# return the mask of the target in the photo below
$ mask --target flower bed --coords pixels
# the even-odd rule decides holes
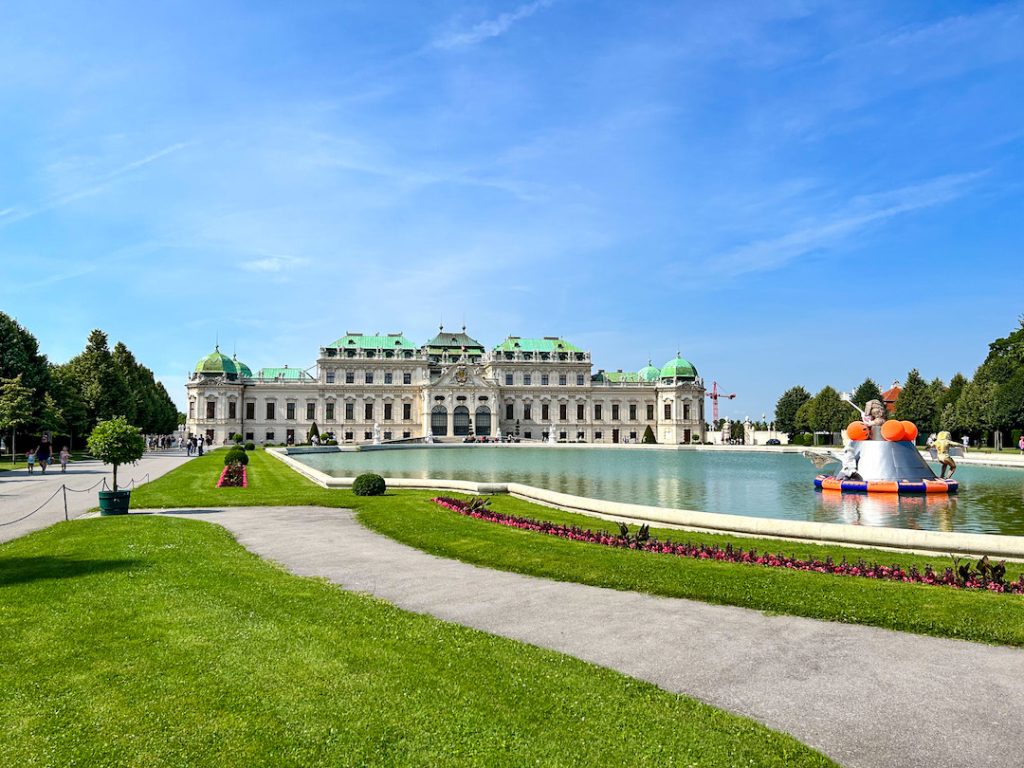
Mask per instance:
[[[780,554],[761,553],[737,547],[663,541],[648,536],[648,526],[642,526],[638,533],[630,535],[626,525],[619,523],[620,533],[615,534],[499,513],[489,509],[485,500],[477,498],[468,501],[449,497],[437,497],[432,500],[437,504],[462,515],[522,530],[532,531],[569,540],[695,559],[750,564],[837,575],[965,589],[986,590],[1001,593],[1024,594],[1024,573],[1014,582],[1006,581],[1005,563],[992,564],[986,556],[974,564],[954,558],[953,565],[940,572],[927,565],[922,571],[915,566],[905,569],[896,564],[887,566],[860,560],[856,562],[825,560],[804,560]]]
[[[224,466],[218,481],[215,487],[247,487],[247,470],[245,465],[233,463]]]

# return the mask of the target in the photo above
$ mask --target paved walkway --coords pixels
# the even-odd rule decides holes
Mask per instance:
[[[101,486],[85,491],[105,478],[110,485],[112,478],[111,467],[95,460],[70,462],[67,472],[62,474],[59,466],[49,468],[44,475],[38,467],[31,476],[26,469],[0,471],[0,543],[46,527],[64,519],[63,494],[58,492],[62,484],[66,484],[68,516],[74,518],[99,504],[97,494]],[[147,474],[152,481],[188,460],[184,451],[170,450],[148,453],[136,464],[119,467],[119,486],[127,485],[133,478],[140,482]],[[46,506],[20,522],[10,523],[29,514],[42,505]]]
[[[847,766],[956,768],[1021,764],[1024,742],[1024,650],[924,637],[873,628],[762,614],[752,610],[610,590],[495,571],[428,555],[366,530],[345,509],[264,507],[169,512],[220,524],[232,532],[243,546],[301,575],[323,577],[352,591],[369,593],[407,609],[576,656],[743,715],[790,734]]]

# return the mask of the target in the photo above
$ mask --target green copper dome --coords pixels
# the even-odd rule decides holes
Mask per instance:
[[[696,379],[698,374],[696,368],[688,361],[682,358],[677,353],[677,357],[665,363],[660,372],[661,379],[673,379],[680,378],[691,379]]]
[[[214,352],[200,360],[197,364],[195,370],[198,373],[213,375],[226,375],[230,377],[237,377],[239,370],[234,361],[219,351],[219,346],[217,346]]]
[[[658,380],[660,375],[659,369],[653,366],[649,359],[647,366],[643,367],[638,373],[639,379],[645,382],[654,382]]]
[[[238,361],[237,356],[232,356],[232,362],[237,367],[238,375],[244,378],[252,378],[253,376],[251,369],[244,363],[240,361]]]

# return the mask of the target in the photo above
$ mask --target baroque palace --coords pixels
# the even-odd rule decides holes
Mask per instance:
[[[416,346],[400,332],[381,335],[349,333],[321,348],[316,366],[308,370],[293,367],[263,368],[254,373],[243,363],[216,350],[199,361],[186,386],[188,399],[187,431],[221,444],[237,433],[256,443],[303,443],[314,422],[321,433],[331,432],[340,443],[370,442],[376,428],[384,441],[432,437],[462,440],[469,436],[515,436],[525,440],[546,440],[553,429],[556,440],[611,443],[640,441],[649,425],[658,443],[676,444],[704,441],[704,384],[693,364],[678,356],[658,368],[649,364],[637,372],[592,372],[591,354],[558,337],[526,338],[511,336],[488,352],[481,343],[462,332],[450,332],[443,329],[424,346]]]

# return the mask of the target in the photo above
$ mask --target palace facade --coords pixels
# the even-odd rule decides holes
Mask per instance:
[[[468,436],[517,436],[523,440],[546,440],[553,429],[557,441],[611,443],[640,441],[649,425],[658,443],[676,444],[703,441],[705,388],[694,365],[677,355],[658,369],[649,363],[638,372],[592,370],[591,354],[558,337],[528,338],[510,336],[489,351],[464,331],[450,333],[442,327],[436,337],[418,347],[401,333],[373,335],[351,332],[321,348],[315,367],[305,370],[296,367],[262,368],[254,374],[247,365],[216,350],[199,361],[186,386],[188,401],[187,431],[223,443],[236,433],[255,443],[303,443],[314,422],[321,433],[331,432],[340,443],[371,442],[376,426],[383,441],[422,438],[431,433],[436,440],[463,440]]]

